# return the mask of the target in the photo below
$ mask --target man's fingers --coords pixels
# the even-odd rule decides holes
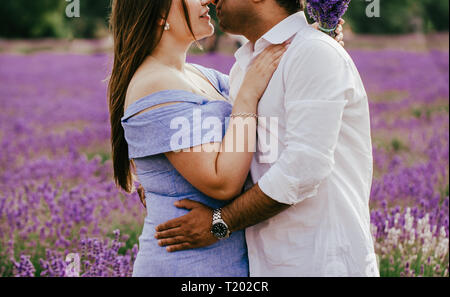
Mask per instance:
[[[183,217],[181,217],[169,221],[165,223],[161,224],[156,227],[156,231],[159,232],[165,231],[166,230],[173,229],[181,226]]]
[[[174,237],[178,236],[183,235],[183,232],[181,228],[172,228],[174,229],[165,230],[167,231],[158,232],[155,234],[155,238],[158,239],[162,239]]]
[[[181,244],[186,242],[186,238],[183,236],[179,236],[170,238],[164,239],[162,239],[158,241],[158,245],[162,247],[165,246],[169,246],[174,245]]]
[[[169,252],[175,252],[183,250],[187,250],[193,248],[190,243],[182,243],[175,245],[167,246],[166,249]]]
[[[192,210],[202,204],[200,203],[192,200],[186,199],[175,202],[174,205],[178,208],[183,208],[188,210]]]

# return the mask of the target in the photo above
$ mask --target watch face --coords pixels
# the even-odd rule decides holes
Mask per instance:
[[[222,223],[215,223],[212,228],[212,232],[215,236],[219,238],[223,238],[227,236],[228,232],[228,229],[226,225]]]

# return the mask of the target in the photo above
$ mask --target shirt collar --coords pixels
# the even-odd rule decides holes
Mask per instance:
[[[274,44],[281,44],[292,38],[293,36],[303,28],[308,25],[305,14],[301,11],[286,18],[271,29],[266,33],[258,40],[256,42],[253,50],[253,44],[249,41],[244,45],[236,52],[235,57],[241,69],[245,70],[252,60],[264,50],[267,46]]]

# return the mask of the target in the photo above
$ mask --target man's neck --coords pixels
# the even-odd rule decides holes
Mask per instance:
[[[249,31],[243,34],[253,45],[263,36],[273,28],[285,19],[291,15],[284,13],[280,13],[278,14],[273,14],[265,16],[261,16],[261,17],[257,19],[256,24],[252,24],[252,26],[249,26]]]

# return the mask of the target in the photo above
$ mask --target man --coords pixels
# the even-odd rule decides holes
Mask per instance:
[[[260,120],[258,131],[258,148],[251,167],[252,180],[256,183],[252,188],[221,210],[214,211],[199,203],[187,200],[180,201],[175,205],[192,211],[185,216],[168,222],[157,227],[157,237],[162,245],[172,252],[185,249],[203,247],[220,238],[224,240],[232,232],[246,228],[246,233],[251,277],[276,276],[379,276],[370,228],[369,198],[372,181],[373,165],[369,112],[367,96],[358,72],[350,57],[336,41],[308,25],[303,11],[304,5],[297,0],[219,0],[216,4],[221,27],[227,32],[244,35],[249,41],[236,54],[237,61],[230,74],[231,98],[236,96],[251,61],[269,45],[291,41],[290,46],[273,77],[259,105],[259,115],[266,117],[265,121]],[[276,141],[269,144],[263,135],[268,135]],[[276,118],[275,125],[270,124],[270,119]],[[269,157],[275,155],[274,161]]]

